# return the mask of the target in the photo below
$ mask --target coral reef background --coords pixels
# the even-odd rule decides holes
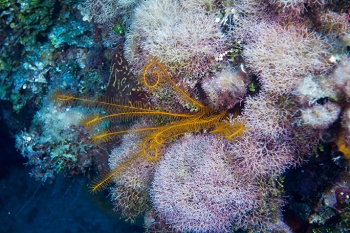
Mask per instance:
[[[6,132],[1,161],[3,177],[0,203],[6,232],[21,232],[21,226],[40,231],[123,231],[140,230],[141,224],[146,232],[314,232],[350,232],[350,41],[350,6],[347,0],[144,0],[35,0],[0,0],[0,119],[4,124],[2,132]],[[126,230],[120,220],[108,221],[120,217],[137,224]],[[24,172],[19,172],[19,164],[25,164]],[[110,215],[112,209],[121,215]],[[109,197],[112,205],[104,205]],[[17,160],[19,153],[25,158]]]

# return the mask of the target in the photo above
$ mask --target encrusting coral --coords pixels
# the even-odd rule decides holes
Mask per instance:
[[[337,66],[332,75],[332,80],[335,84],[348,100],[350,99],[350,57],[347,57],[345,55]]]
[[[211,78],[205,78],[202,82],[202,87],[208,97],[210,101],[210,106],[213,106],[213,108],[218,109],[224,108],[229,109],[233,107],[236,103],[243,99],[247,92],[247,87],[249,80],[249,78],[245,72],[241,70],[231,70],[226,68],[216,74],[216,76]]]
[[[86,115],[88,110],[79,106],[64,108],[60,105],[55,105],[49,98],[44,107],[34,116],[31,127],[27,130],[25,130],[16,136],[16,148],[21,151],[22,155],[28,159],[27,165],[32,165],[34,166],[30,173],[32,177],[43,182],[53,182],[57,173],[72,174],[85,174],[87,173],[96,157],[103,157],[104,152],[95,146],[93,146],[88,138],[88,132],[82,127],[78,126],[82,116]]]
[[[332,100],[338,100],[338,93],[337,93],[335,85],[330,78],[331,77],[314,77],[311,75],[309,75],[298,83],[295,89],[292,93],[301,105],[311,106],[311,105],[315,103],[320,99],[324,98],[328,98]]]
[[[302,110],[302,116],[303,123],[312,126],[313,128],[320,129],[325,129],[327,128],[338,119],[339,115],[341,111],[341,107],[340,106],[336,104],[331,102],[328,102],[322,105],[317,104],[304,110]]]

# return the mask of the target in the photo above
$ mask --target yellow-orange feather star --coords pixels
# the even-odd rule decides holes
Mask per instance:
[[[143,72],[141,83],[151,90],[155,90],[163,85],[170,86],[178,96],[197,108],[199,112],[193,113],[182,113],[164,112],[143,104],[130,101],[126,103],[121,103],[110,99],[104,100],[94,100],[87,98],[82,98],[71,95],[67,95],[60,93],[53,96],[58,101],[62,101],[71,104],[75,102],[82,105],[104,108],[107,114],[102,116],[96,115],[85,119],[81,122],[87,127],[92,128],[106,121],[126,121],[133,120],[137,118],[151,118],[159,117],[164,120],[165,124],[152,127],[148,127],[136,129],[112,129],[92,136],[92,140],[96,143],[103,141],[108,141],[127,133],[138,133],[142,134],[142,143],[134,148],[138,151],[135,156],[126,161],[108,174],[104,174],[99,178],[95,180],[91,186],[91,191],[96,192],[104,189],[112,183],[113,177],[121,175],[123,170],[131,166],[134,160],[141,157],[151,163],[158,161],[160,157],[160,152],[166,143],[175,138],[184,134],[196,132],[206,129],[227,139],[232,140],[242,135],[245,128],[244,122],[234,121],[230,123],[225,120],[228,115],[228,111],[216,112],[191,97],[177,86],[173,81],[163,66],[159,62],[152,60],[145,68]]]

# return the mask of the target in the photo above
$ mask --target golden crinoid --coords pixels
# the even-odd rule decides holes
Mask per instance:
[[[230,123],[225,120],[228,115],[228,111],[216,112],[188,95],[176,85],[164,67],[157,61],[153,60],[147,64],[140,79],[140,83],[153,92],[164,86],[171,88],[177,97],[182,101],[195,106],[198,111],[194,113],[190,112],[179,113],[175,112],[161,111],[157,108],[149,105],[131,101],[124,101],[108,99],[99,100],[95,100],[88,98],[82,98],[70,95],[56,94],[54,98],[58,101],[66,101],[70,104],[74,103],[81,104],[91,107],[95,107],[104,108],[106,115],[95,115],[89,118],[84,119],[82,123],[89,128],[96,128],[101,123],[106,121],[110,122],[131,121],[138,118],[161,119],[162,124],[158,124],[153,126],[133,129],[123,128],[110,129],[104,132],[98,134],[92,135],[92,140],[96,143],[103,141],[109,141],[126,133],[136,133],[140,134],[142,139],[139,145],[135,145],[135,150],[134,156],[123,163],[108,174],[103,174],[100,178],[95,180],[90,188],[92,192],[102,190],[112,183],[112,178],[122,174],[124,170],[131,166],[136,159],[142,158],[150,163],[154,163],[160,159],[161,155],[161,151],[165,144],[171,140],[187,133],[199,132],[206,130],[231,140],[242,134],[245,128],[244,123],[235,120]]]

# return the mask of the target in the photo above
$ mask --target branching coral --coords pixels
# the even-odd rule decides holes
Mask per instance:
[[[245,227],[244,222],[251,217],[252,208],[256,208],[259,193],[258,188],[241,177],[238,170],[232,171],[226,162],[227,158],[225,149],[228,142],[215,136],[201,135],[199,136],[188,136],[168,148],[163,159],[159,164],[156,169],[153,182],[151,194],[154,207],[160,216],[173,226],[177,231],[210,232],[226,232],[233,222],[236,226],[241,226]]]
[[[164,157],[159,163],[155,170],[151,193],[152,202],[159,218],[176,230],[180,231],[201,232],[227,232],[234,228],[248,229],[253,232],[268,232],[274,227],[271,220],[273,212],[283,204],[282,200],[275,195],[280,192],[273,183],[270,179],[251,178],[245,175],[247,171],[234,166],[234,161],[230,159],[229,146],[235,143],[213,135],[202,134],[197,136],[189,135],[184,137],[167,148]]]
[[[185,10],[180,1],[172,0],[149,0],[141,3],[135,11],[134,18],[129,31],[126,36],[125,49],[125,55],[129,63],[132,64],[136,71],[140,71],[141,67],[146,64],[147,60],[153,57],[160,61],[171,70],[178,68],[184,68],[189,73],[200,73],[207,69],[216,56],[221,53],[224,47],[225,39],[223,35],[220,31],[219,25],[215,23],[214,16],[201,7],[189,9],[190,5],[187,5]]]
[[[261,92],[258,96],[247,98],[243,113],[241,118],[245,119],[245,124],[247,128],[245,136],[239,139],[228,147],[237,170],[244,170],[243,174],[250,177],[256,177],[262,175],[276,176],[292,165],[296,164],[298,160],[292,147],[293,143],[293,135],[290,120],[291,113],[285,109],[278,107],[271,97]]]
[[[268,0],[269,3],[273,6],[277,8],[277,10],[276,10],[281,16],[285,18],[292,19],[299,16],[300,18],[301,13],[305,12],[308,6],[309,7],[315,7],[319,6],[321,7],[325,5],[328,1],[326,0]]]
[[[252,97],[247,97],[243,111],[242,117],[246,120],[246,126],[255,134],[255,138],[263,139],[266,138],[277,139],[283,137],[288,137],[291,128],[289,119],[288,119],[291,113],[287,110],[282,107],[280,107],[275,103],[278,102],[264,92],[260,92],[258,96]]]
[[[304,28],[295,26],[285,27],[273,22],[252,22],[247,22],[241,30],[237,30],[237,33],[243,33],[243,39],[248,44],[244,46],[243,56],[247,64],[258,77],[261,83],[263,88],[266,92],[279,95],[291,93],[298,82],[308,75],[314,73],[320,73],[325,72],[331,68],[332,64],[328,62],[330,55],[331,47],[327,44],[327,40],[321,38],[318,34],[308,31]],[[241,35],[236,34],[235,37],[241,38]]]
[[[246,136],[235,143],[231,144],[229,149],[232,155],[231,159],[235,165],[235,169],[239,170],[244,171],[244,175],[251,178],[262,176],[277,176],[282,173],[288,168],[296,165],[298,161],[293,149],[289,143],[289,142],[283,139],[270,139],[266,138],[263,140],[258,140],[255,134],[250,131],[246,133]]]

